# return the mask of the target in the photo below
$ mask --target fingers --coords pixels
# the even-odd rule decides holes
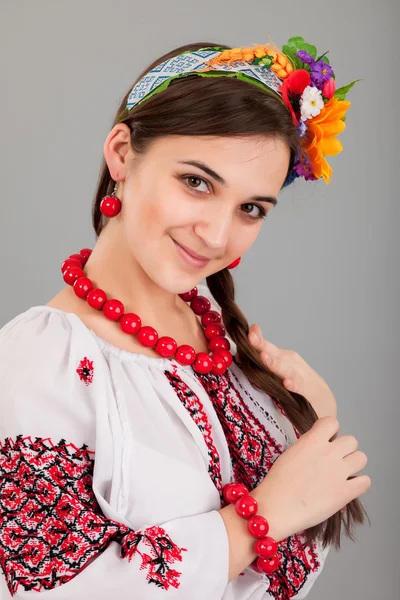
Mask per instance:
[[[347,482],[348,494],[348,502],[364,494],[371,486],[371,480],[369,476],[365,475],[360,475],[348,480]]]
[[[279,347],[264,339],[260,327],[256,324],[252,324],[249,328],[249,332],[248,334],[249,340],[255,348],[256,348],[260,351],[262,350],[268,354],[272,358],[276,358],[280,355],[281,351]]]
[[[368,462],[368,459],[365,453],[361,451],[357,451],[350,454],[343,459],[347,476],[349,477],[363,470],[366,466]]]
[[[354,436],[350,435],[344,435],[339,437],[333,442],[333,446],[337,451],[343,458],[352,453],[356,451],[358,447],[358,440]]]
[[[340,426],[338,419],[334,417],[330,416],[326,416],[320,418],[315,422],[311,428],[308,433],[314,435],[318,436],[318,437],[329,441],[332,437],[338,433]]]

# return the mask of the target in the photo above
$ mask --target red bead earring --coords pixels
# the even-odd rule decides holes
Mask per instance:
[[[115,194],[116,194],[117,183],[115,183],[114,189],[111,195],[106,196],[102,198],[100,205],[100,210],[103,215],[108,218],[112,218],[118,215],[121,211],[122,206],[121,201]]]
[[[228,269],[232,269],[236,267],[240,264],[241,260],[241,257],[239,257],[229,265],[227,267]]]

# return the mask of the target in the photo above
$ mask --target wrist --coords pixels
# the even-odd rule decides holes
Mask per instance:
[[[266,518],[269,524],[269,531],[268,535],[273,538],[278,542],[283,540],[287,538],[287,533],[284,527],[280,512],[272,507],[261,500],[255,490],[254,490],[248,494],[255,498],[258,504],[258,514]]]
[[[231,483],[224,486],[223,492],[224,501],[233,506],[236,513],[243,521],[247,530],[247,544],[249,538],[252,540],[253,548],[252,554],[253,558],[251,565],[255,571],[262,573],[271,574],[279,567],[281,557],[278,551],[278,542],[270,535],[275,532],[278,533],[278,528],[270,529],[269,521],[262,515],[258,511],[258,503],[254,495],[249,493],[248,489],[242,484]],[[231,507],[230,514],[234,515],[233,511]],[[256,557],[254,560],[254,553]]]

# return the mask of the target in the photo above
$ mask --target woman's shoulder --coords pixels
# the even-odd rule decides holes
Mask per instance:
[[[0,352],[3,358],[15,351],[20,355],[32,353],[34,355],[41,351],[47,350],[51,353],[65,347],[66,343],[74,336],[85,335],[85,328],[79,327],[79,319],[73,314],[44,305],[32,307],[14,317],[0,329]],[[89,337],[91,332],[87,331]]]
[[[69,385],[68,381],[80,366],[84,367],[85,355],[101,354],[90,330],[86,328],[76,315],[43,305],[32,307],[16,316],[0,329],[0,379],[2,390],[21,388],[29,389],[39,385],[43,389],[58,386],[61,392],[62,386]],[[85,371],[89,373],[89,364]]]
[[[83,440],[87,443],[92,443],[92,431],[97,406],[105,404],[108,387],[104,382],[106,370],[102,368],[102,356],[90,331],[82,327],[77,316],[46,306],[35,306],[16,316],[0,330],[0,439],[22,435],[45,438],[54,436],[57,440],[64,438],[79,444]],[[94,359],[96,363],[96,377],[94,367]]]

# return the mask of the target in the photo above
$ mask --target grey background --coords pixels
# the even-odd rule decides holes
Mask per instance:
[[[120,100],[138,74],[150,61],[173,47],[196,40],[241,45],[266,42],[269,34],[279,47],[291,36],[301,35],[321,52],[328,50],[340,86],[363,77],[350,92],[347,127],[340,137],[345,150],[329,160],[333,168],[332,182],[296,182],[280,196],[279,206],[267,217],[262,234],[234,273],[237,284],[237,299],[250,321],[259,323],[266,338],[281,347],[296,349],[327,381],[337,397],[342,433],[353,433],[370,459],[366,472],[372,477],[372,487],[362,499],[373,524],[357,529],[357,544],[345,539],[340,552],[331,551],[324,570],[309,595],[310,600],[394,600],[400,597],[398,436],[399,416],[398,372],[399,358],[399,248],[397,233],[400,214],[396,188],[398,172],[398,75],[396,62],[395,28],[399,25],[399,3],[394,0],[335,0],[231,2],[154,0],[150,2],[118,1],[0,1],[1,129],[0,273],[1,283],[0,326],[32,305],[44,304],[62,287],[60,264],[65,256],[93,243],[90,209],[104,143]]]

